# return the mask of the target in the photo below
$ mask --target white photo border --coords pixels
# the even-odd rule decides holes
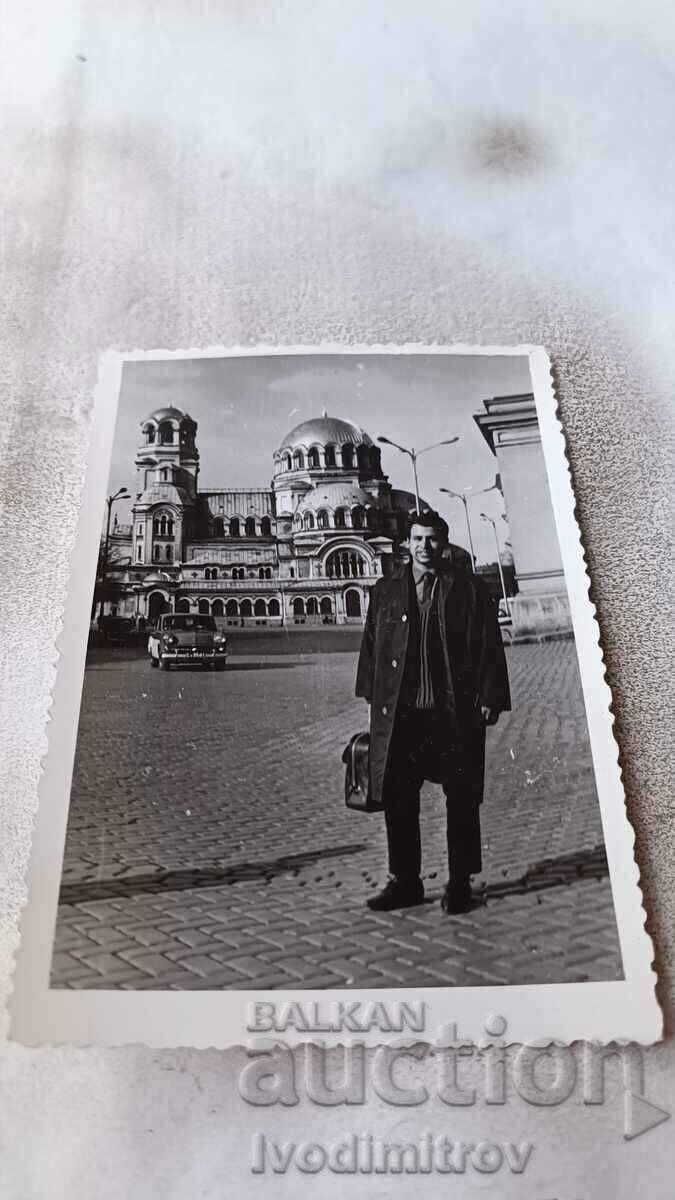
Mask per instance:
[[[645,928],[645,912],[634,853],[634,833],[627,816],[602,649],[578,525],[565,439],[558,417],[550,359],[544,348],[533,346],[320,344],[316,346],[272,346],[119,352],[110,350],[101,356],[93,413],[88,460],[61,634],[58,640],[58,663],[27,883],[28,897],[22,918],[10,1001],[10,1038],[24,1044],[143,1044],[153,1047],[223,1048],[245,1044],[253,1034],[251,1015],[255,1001],[271,1001],[279,1012],[285,1004],[302,1004],[306,1012],[335,1010],[355,1002],[423,1006],[425,1027],[414,1040],[433,1041],[444,1027],[454,1024],[465,1040],[486,1042],[485,1022],[495,1013],[504,1018],[507,1043],[598,1041],[631,1041],[649,1045],[662,1037],[662,1015],[656,998],[653,944]],[[103,510],[124,364],[137,361],[266,356],[334,355],[521,356],[528,360],[572,618],[625,979],[608,982],[436,988],[296,990],[267,992],[224,990],[173,992],[50,989],[50,971],[86,655],[86,636],[100,532],[99,513]],[[320,1030],[320,1041],[329,1046],[353,1040],[353,1032]],[[375,1026],[359,1034],[360,1042],[374,1046],[390,1040]],[[312,1040],[311,1033],[290,1028],[282,1034],[286,1045]]]

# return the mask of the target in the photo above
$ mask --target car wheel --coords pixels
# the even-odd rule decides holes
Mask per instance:
[[[153,668],[157,668],[159,664],[158,661],[154,656],[150,656],[150,666]]]
[[[160,657],[159,661],[159,665],[160,669],[165,671],[169,670],[170,664],[168,661]]]

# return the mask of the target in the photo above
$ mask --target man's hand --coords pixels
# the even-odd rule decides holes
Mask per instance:
[[[482,704],[481,709],[481,714],[486,725],[489,726],[494,725],[497,723],[499,716],[499,710],[496,710]]]

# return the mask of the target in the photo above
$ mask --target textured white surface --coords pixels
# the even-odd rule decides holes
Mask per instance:
[[[557,366],[559,392],[615,707],[623,767],[668,1024],[672,1025],[674,899],[672,787],[673,553],[673,115],[675,111],[675,18],[662,3],[514,4],[309,3],[247,4],[224,2],[67,6],[33,1],[14,9],[4,40],[2,360],[3,692],[0,731],[2,836],[0,977],[7,992],[56,657],[55,648],[86,454],[97,354],[105,348],[338,341],[531,343],[547,345]],[[329,1137],[361,1126],[402,1140],[422,1128],[451,1129],[471,1141],[503,1133],[537,1141],[536,1155],[524,1178],[473,1177],[489,1195],[633,1197],[637,1188],[658,1200],[670,1196],[668,1124],[624,1145],[616,1106],[589,1111],[577,1097],[555,1110],[532,1110],[519,1101],[498,1110],[393,1110],[247,1109],[236,1094],[236,1054],[26,1050],[12,1045],[1,1057],[3,1195],[23,1200],[79,1194],[100,1197],[302,1193],[315,1185],[311,1176],[255,1177],[248,1175],[248,1134],[265,1127],[274,1138]],[[648,1098],[672,1108],[672,1042],[646,1053]],[[320,1177],[326,1195],[403,1195],[405,1180]],[[424,1180],[425,1194],[446,1192],[443,1178]]]

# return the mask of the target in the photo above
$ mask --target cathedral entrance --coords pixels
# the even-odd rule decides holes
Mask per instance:
[[[347,619],[361,619],[362,615],[361,593],[355,588],[349,588],[345,594],[345,611]]]
[[[148,603],[148,621],[153,625],[157,623],[158,619],[161,615],[169,610],[169,605],[167,600],[163,593],[159,592],[154,592],[149,596]]]

